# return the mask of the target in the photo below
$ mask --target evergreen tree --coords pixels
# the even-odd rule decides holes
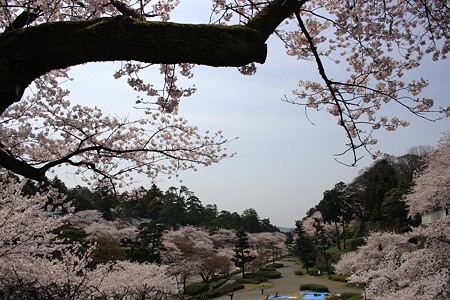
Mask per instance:
[[[137,236],[137,240],[134,246],[131,250],[129,255],[131,260],[134,261],[140,262],[161,263],[161,252],[165,250],[162,242],[162,238],[165,228],[163,224],[158,223],[153,221],[143,223],[138,226],[139,232]]]
[[[314,245],[314,240],[307,235],[303,227],[302,221],[297,220],[295,226],[296,224],[296,229],[294,230],[295,238],[294,252],[302,261],[305,268],[309,273],[309,267],[312,267],[314,264],[316,256],[316,253]]]
[[[248,242],[248,236],[247,232],[242,229],[236,233],[237,238],[234,249],[233,249],[235,253],[233,256],[232,261],[235,263],[236,267],[241,268],[243,279],[245,276],[245,268],[246,264],[254,260],[256,258],[250,255],[250,248]]]

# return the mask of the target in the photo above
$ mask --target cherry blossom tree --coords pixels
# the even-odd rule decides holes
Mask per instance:
[[[338,119],[348,139],[347,152],[352,153],[354,163],[359,159],[356,150],[377,143],[371,132],[382,128],[391,131],[409,122],[385,113],[394,102],[417,116],[434,120],[450,115],[448,107],[434,107],[432,99],[419,97],[428,82],[422,78],[407,80],[407,72],[418,67],[428,55],[434,60],[446,59],[449,50],[448,29],[449,10],[445,1],[362,1],[352,2],[313,0],[231,1],[213,0],[211,24],[178,24],[168,22],[171,12],[179,2],[170,0],[135,2],[113,0],[40,2],[25,0],[13,0],[2,5],[0,15],[0,80],[3,84],[0,88],[0,162],[3,167],[29,178],[42,181],[50,170],[62,165],[74,167],[76,173],[89,180],[108,180],[116,183],[133,181],[129,172],[143,173],[151,177],[162,173],[176,175],[177,171],[218,162],[225,156],[223,145],[227,141],[221,133],[201,135],[195,126],[189,126],[185,119],[156,112],[176,113],[179,100],[195,93],[195,87],[180,87],[177,75],[191,78],[194,64],[240,67],[242,74],[254,74],[257,63],[264,63],[267,52],[266,40],[274,33],[285,43],[288,55],[316,62],[322,82],[314,82],[302,77],[296,90],[286,101],[314,109],[324,109]],[[97,108],[71,104],[68,99],[69,93],[60,84],[70,78],[67,68],[85,63],[117,60],[124,62],[113,77],[126,79],[132,89],[141,93],[136,104],[143,109],[144,116],[136,118],[106,116]],[[161,88],[143,80],[141,74],[156,65],[165,80]],[[346,76],[334,74],[327,68],[332,64],[340,64]]]
[[[448,268],[450,261],[450,218],[448,214],[437,220],[412,229],[409,233],[402,234],[386,233],[372,233],[367,239],[367,244],[359,248],[357,252],[344,254],[335,267],[338,273],[350,274],[349,281],[362,284],[366,287],[364,293],[366,299],[448,299],[450,295],[450,273]],[[428,165],[424,172],[415,180],[416,184],[411,193],[406,196],[406,202],[409,206],[409,215],[414,217],[417,213],[425,214],[437,208],[448,206],[448,198],[449,148],[449,134],[447,133],[435,153],[429,157]]]
[[[428,157],[428,165],[424,172],[417,177],[411,193],[405,199],[409,209],[409,215],[413,216],[416,214],[425,214],[437,209],[444,209],[450,206],[450,151],[450,132],[447,132],[441,140],[437,150],[432,155]]]
[[[316,224],[318,223],[320,224],[323,231],[327,236],[329,239],[333,239],[335,236],[339,235],[339,232],[336,232],[336,227],[331,224],[327,223],[324,222],[321,214],[319,211],[315,211],[312,215],[303,219],[302,222],[305,232],[308,236],[313,237],[317,234],[317,228]]]
[[[174,299],[177,292],[175,280],[170,274],[168,266],[159,266],[152,264],[142,263],[140,264],[122,261],[94,270],[96,276],[92,276],[92,285],[98,288],[99,298],[114,299]],[[103,275],[100,271],[104,272]]]
[[[234,246],[237,238],[235,233],[233,230],[223,229],[219,229],[218,231],[213,233],[210,237],[214,245],[214,249],[218,258],[221,263],[216,270],[221,270],[228,274],[230,270],[231,260],[234,254]]]
[[[58,237],[52,232],[64,224],[64,218],[54,217],[45,217],[45,204],[48,200],[49,194],[43,193],[39,193],[29,197],[22,195],[22,191],[25,181],[19,181],[2,173],[1,175],[0,196],[0,272],[1,276],[0,281],[0,289],[3,289],[14,286],[18,281],[22,281],[25,285],[31,284],[33,280],[40,272],[39,267],[43,265],[48,261],[52,261],[52,254],[57,251],[63,251],[67,250],[68,246],[53,241]],[[58,197],[57,193],[53,196]]]
[[[257,256],[262,256],[263,261],[268,261],[270,257],[274,263],[275,259],[287,252],[285,242],[286,238],[285,234],[278,232],[265,232],[261,233],[255,233],[249,234],[248,238],[249,238],[248,242],[251,248],[260,252]]]
[[[351,274],[348,281],[365,285],[364,295],[366,299],[443,299],[448,299],[450,292],[450,274],[448,268],[450,260],[450,235],[449,226],[450,218],[447,216],[439,221],[426,226],[416,228],[410,233],[406,234],[382,233],[372,233],[367,239],[367,244],[359,248],[358,252],[344,254],[339,262],[335,266],[336,272],[344,274]]]
[[[185,291],[186,285],[186,281],[190,275],[203,275],[205,279],[209,274],[209,268],[206,263],[207,259],[214,254],[213,243],[208,233],[200,229],[191,226],[187,226],[177,230],[173,230],[166,232],[163,236],[163,244],[167,251],[161,255],[164,263],[171,266],[171,271],[177,280],[178,283],[183,287],[183,291]]]

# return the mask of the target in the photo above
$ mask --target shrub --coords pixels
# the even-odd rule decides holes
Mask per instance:
[[[259,282],[264,282],[268,281],[268,278],[258,273],[250,273],[245,275],[245,279],[252,279],[259,280]]]
[[[260,271],[255,274],[259,277],[262,277],[270,279],[280,278],[281,277],[281,273],[277,271]]]
[[[280,268],[284,267],[284,264],[280,263],[274,263],[267,265],[264,267],[273,269]]]
[[[303,275],[303,270],[299,269],[301,270],[296,270],[295,273],[295,275],[301,275],[299,276]]]
[[[314,284],[310,283],[312,284],[304,284],[300,285],[300,290],[302,291],[309,290],[307,291],[320,292],[329,292],[329,288],[323,285],[318,284]]]
[[[244,278],[236,280],[236,282],[244,284],[257,284],[261,283],[261,280],[257,278]]]
[[[185,294],[189,295],[191,296],[200,294],[209,290],[209,285],[203,282],[195,282],[197,283],[192,283],[186,286]]]
[[[235,291],[240,289],[244,289],[246,287],[242,284],[238,283],[232,283],[213,290],[208,291],[205,293],[204,294],[206,298],[214,298],[229,294]]]

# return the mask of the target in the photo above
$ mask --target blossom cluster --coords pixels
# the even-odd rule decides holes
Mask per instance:
[[[189,125],[187,120],[178,116],[157,111],[147,110],[144,115],[134,120],[106,115],[98,108],[71,104],[67,97],[69,92],[61,87],[59,79],[69,76],[63,71],[55,71],[44,76],[36,81],[36,93],[26,98],[4,113],[0,119],[0,142],[10,155],[42,170],[50,170],[62,165],[74,167],[74,172],[89,184],[106,180],[118,187],[132,183],[134,179],[131,174],[141,173],[155,179],[159,174],[175,177],[180,170],[196,169],[198,165],[209,166],[229,156],[224,145],[228,142],[220,131],[213,134],[201,134],[196,126]]]

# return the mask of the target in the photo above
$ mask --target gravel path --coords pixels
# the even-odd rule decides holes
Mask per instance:
[[[347,283],[333,281],[323,278],[305,275],[301,276],[295,275],[294,271],[299,269],[300,266],[291,261],[282,261],[284,267],[276,269],[282,274],[282,277],[278,279],[271,279],[269,283],[265,285],[264,291],[264,295],[261,295],[261,286],[256,286],[251,290],[246,289],[246,290],[237,291],[234,293],[233,300],[237,300],[266,299],[267,295],[275,295],[276,291],[281,296],[291,296],[298,297],[298,299],[302,299],[302,297],[299,293],[299,288],[301,284],[310,283],[315,283],[325,285],[329,288],[330,292],[336,293],[351,292],[361,293],[362,290],[347,286]],[[223,296],[215,299],[224,300],[231,300],[229,296]]]

